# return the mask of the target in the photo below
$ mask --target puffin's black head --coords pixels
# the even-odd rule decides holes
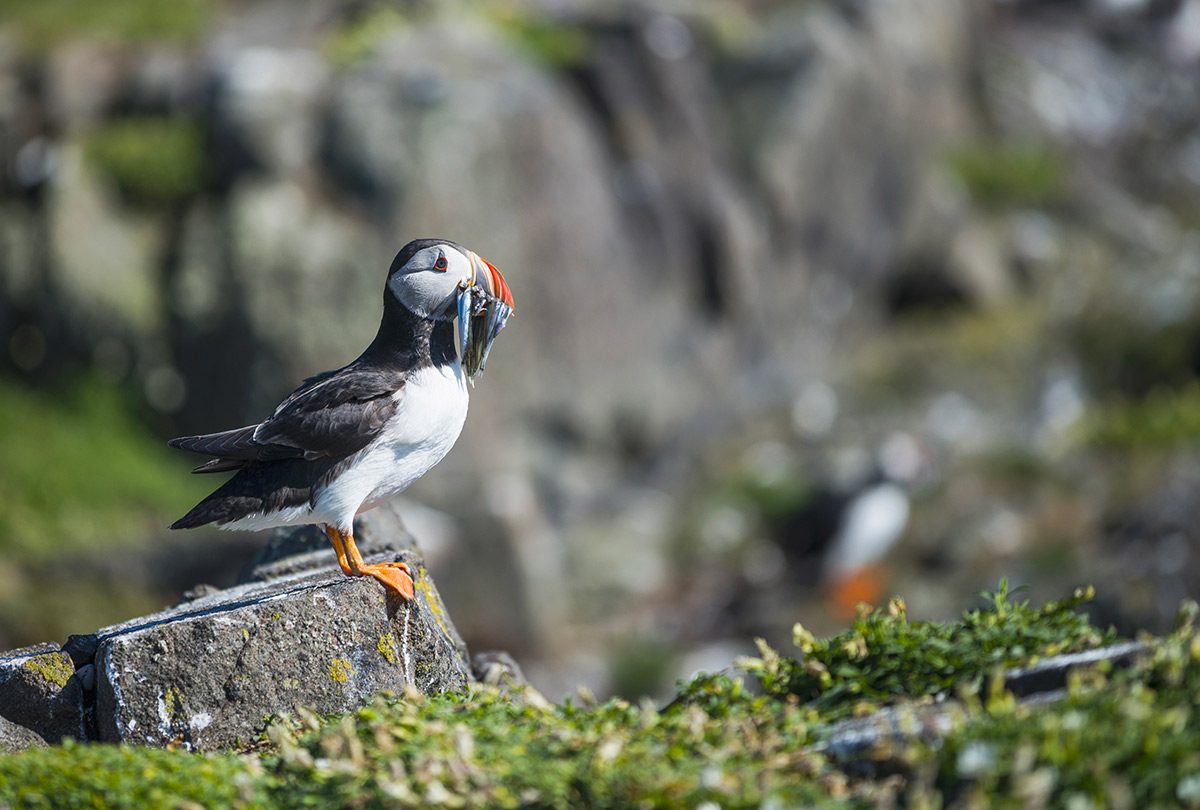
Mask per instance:
[[[419,239],[406,244],[395,257],[389,269],[387,292],[417,317],[438,320],[452,320],[456,314],[456,303],[463,290],[474,285],[484,286],[489,294],[511,307],[513,303],[511,292],[497,269],[469,250],[449,240],[431,239]]]

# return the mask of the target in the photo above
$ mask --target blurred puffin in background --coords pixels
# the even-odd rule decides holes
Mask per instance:
[[[842,619],[855,616],[859,604],[878,605],[889,586],[889,573],[884,563],[888,554],[905,533],[911,514],[911,492],[931,479],[936,468],[928,450],[908,433],[893,433],[877,450],[874,471],[846,499],[836,529],[822,560],[821,577],[829,592],[833,612]]]
[[[385,287],[383,316],[376,337],[359,357],[346,366],[311,377],[285,399],[264,422],[222,432],[172,439],[169,446],[215,457],[192,471],[199,474],[235,471],[235,475],[170,527],[176,530],[214,524],[221,528],[252,530],[309,523],[322,524],[346,576],[371,576],[405,599],[413,598],[413,582],[404,562],[364,564],[352,534],[354,516],[383,503],[411,485],[444,457],[461,433],[468,407],[468,382],[483,372],[492,344],[514,309],[513,295],[498,269],[471,251],[448,240],[422,239],[405,244],[390,265]]]

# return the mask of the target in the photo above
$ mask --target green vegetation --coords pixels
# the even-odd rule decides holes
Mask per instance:
[[[90,380],[58,395],[32,391],[11,383],[0,382],[0,523],[6,529],[0,536],[0,548],[7,559],[50,559],[83,549],[134,543],[147,536],[148,523],[160,529],[167,517],[183,511],[207,492],[203,484],[188,477],[184,463],[171,458],[170,451],[133,418],[130,407],[117,386]]]
[[[904,696],[950,697],[962,690],[978,692],[984,680],[1008,667],[1031,663],[1042,657],[1094,648],[1115,642],[1114,631],[1098,632],[1077,609],[1093,596],[1090,589],[1082,589],[1066,600],[1033,607],[1027,602],[1010,601],[1005,582],[996,593],[985,593],[991,609],[967,611],[958,622],[908,621],[902,600],[893,599],[886,611],[862,610],[847,632],[830,639],[817,640],[799,624],[793,629],[794,643],[804,655],[800,660],[783,658],[766,649],[763,658],[747,662],[747,670],[759,677],[766,693],[777,698],[795,694],[832,718],[850,713],[859,701],[885,702]]]
[[[958,806],[1101,808],[1200,807],[1200,663],[1200,636],[1194,631],[1195,603],[1185,603],[1179,628],[1170,637],[1157,643],[1151,657],[1133,668],[1109,673],[1097,670],[1071,680],[1068,698],[1050,707],[1021,706],[1007,696],[973,708],[969,723],[950,737],[934,758],[936,777],[921,787],[926,794],[958,795]]]
[[[1200,339],[1200,317],[1194,314],[1171,324],[1158,323],[1155,318],[1140,312],[1135,305],[1129,304],[1124,308],[1108,305],[1088,305],[1076,320],[1066,326],[1071,349],[1077,357],[1090,388],[1104,395],[1144,396],[1159,388],[1184,386],[1195,379],[1195,348]]]
[[[397,704],[378,703],[295,739],[282,725],[271,730],[278,749],[263,761],[277,788],[270,797],[281,807],[365,805],[407,807],[442,805],[457,807],[619,808],[640,806],[692,807],[709,800],[726,807],[758,807],[768,796],[792,805],[823,806],[833,804],[814,775],[819,759],[800,750],[809,739],[803,709],[795,705],[768,712],[748,709],[719,715],[688,706],[662,712],[616,699],[599,705],[550,706],[536,700],[514,700],[491,690],[469,696],[411,697]],[[762,768],[771,757],[780,757],[775,768]],[[740,699],[740,689],[731,685],[731,698]]]
[[[763,687],[752,691],[731,675],[702,676],[680,686],[679,698],[663,709],[616,700],[598,704],[585,698],[554,706],[530,689],[479,689],[467,695],[421,696],[415,692],[329,719],[305,712],[273,722],[257,751],[205,756],[185,752],[72,744],[0,757],[0,803],[13,808],[310,808],[314,806],[494,808],[662,808],[794,806],[857,808],[903,803],[914,808],[1141,808],[1200,805],[1200,637],[1195,630],[1196,604],[1185,604],[1175,633],[1151,642],[1151,653],[1122,671],[1103,665],[1071,676],[1063,701],[1022,705],[1003,689],[1002,667],[1115,641],[1112,632],[1096,629],[1077,611],[1089,592],[1038,607],[1009,599],[1003,583],[983,610],[968,611],[955,623],[909,622],[899,599],[885,611],[862,610],[850,630],[824,641],[796,631],[802,661],[763,648],[762,658],[742,661]],[[954,726],[940,746],[913,740],[876,751],[854,768],[821,751],[837,719],[869,714],[884,704],[931,708],[941,696],[959,697]]]
[[[1200,440],[1200,384],[1194,383],[1178,390],[1156,389],[1143,399],[1122,401],[1097,409],[1087,417],[1081,431],[1083,439],[1086,443],[1101,447],[1116,449],[1160,449]]]
[[[982,205],[999,208],[1014,206],[1045,206],[1060,202],[1066,197],[1066,172],[1063,162],[1051,151],[1046,148],[1034,145],[1000,144],[978,144],[960,147],[949,155],[949,166],[975,200]]]
[[[681,685],[679,698],[663,709],[614,699],[598,705],[587,698],[552,706],[532,690],[516,688],[509,695],[486,687],[470,693],[385,700],[343,716],[320,718],[306,711],[271,724],[258,750],[207,756],[132,748],[72,745],[0,757],[0,803],[19,808],[228,806],[240,808],[593,807],[871,807],[875,806],[1060,808],[1200,806],[1200,638],[1194,630],[1195,604],[1185,605],[1177,631],[1151,643],[1151,653],[1124,670],[1102,666],[1072,675],[1063,701],[1022,705],[1003,689],[1003,667],[1059,652],[1084,649],[1115,640],[1077,613],[1088,592],[1038,607],[1010,599],[1003,583],[986,608],[967,612],[958,623],[909,622],[898,599],[886,611],[863,610],[848,632],[820,641],[798,629],[800,661],[763,648],[763,657],[742,662],[761,681],[762,691],[748,690],[737,677],[704,675]],[[953,729],[939,747],[912,740],[875,751],[852,768],[820,750],[838,717],[867,715],[886,703],[933,708],[941,695],[959,698]]]
[[[530,59],[551,68],[568,67],[582,62],[589,56],[591,45],[587,34],[580,26],[546,17],[541,11],[532,11],[521,4],[489,2],[477,5],[477,13]],[[380,4],[365,9],[337,26],[325,39],[322,50],[331,65],[340,68],[354,67],[371,55],[380,42],[427,13],[430,7]]]
[[[342,23],[327,36],[322,46],[322,51],[331,65],[337,68],[350,68],[360,63],[370,56],[381,41],[409,23],[407,11],[393,5],[382,5],[367,10]]]
[[[523,4],[509,3],[490,3],[481,7],[481,11],[489,18],[493,25],[529,58],[547,67],[560,68],[578,65],[585,61],[590,54],[592,46],[587,33],[583,28],[565,21],[557,21],[531,9]]]
[[[111,177],[123,195],[131,201],[151,205],[168,204],[194,195],[201,189],[205,171],[205,155],[202,132],[194,121],[185,119],[132,117],[113,121],[88,136],[84,152],[90,163]]]
[[[119,810],[145,810],[207,807],[252,810],[270,806],[263,800],[264,786],[254,780],[252,767],[235,757],[202,757],[176,752],[143,748],[79,744],[67,741],[62,745],[3,757],[0,766],[0,805],[17,810],[59,810],[67,808]]]
[[[215,5],[211,0],[174,0],[165,3],[154,0],[51,0],[0,0],[0,27],[14,25],[20,32],[24,43],[38,49],[47,49],[67,39],[84,38],[99,39],[121,43],[137,43],[166,40],[178,42],[194,40],[206,29]]]

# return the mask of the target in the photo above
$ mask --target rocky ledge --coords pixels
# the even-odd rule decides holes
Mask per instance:
[[[355,533],[367,562],[406,561],[414,575],[415,597],[410,603],[389,594],[375,579],[345,578],[316,526],[275,533],[235,587],[223,590],[201,586],[174,608],[82,635],[71,636],[64,645],[50,643],[0,654],[0,717],[10,722],[1,724],[0,747],[14,748],[69,738],[211,750],[250,742],[263,728],[266,717],[305,706],[320,714],[348,711],[386,690],[398,694],[410,685],[427,694],[463,688],[474,679],[466,646],[454,627],[415,547],[394,511],[387,506],[361,517]]]

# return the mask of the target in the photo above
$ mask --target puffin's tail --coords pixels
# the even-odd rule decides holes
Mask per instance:
[[[218,490],[195,506],[186,514],[171,524],[169,528],[173,530],[190,529],[213,523],[226,522],[220,520],[229,510],[220,507],[225,498],[219,498],[220,490]]]
[[[227,481],[170,526],[171,530],[188,529],[210,524],[223,525],[263,511],[264,501],[261,494],[255,492],[254,482],[246,480],[247,476],[244,469]]]
[[[266,528],[275,524],[268,522],[271,517],[290,509],[312,506],[314,490],[339,462],[335,460],[308,462],[301,459],[283,459],[275,461],[249,463],[186,514],[171,525],[170,529],[187,529],[209,524],[221,526],[251,519],[248,523],[241,523],[237,528]]]

